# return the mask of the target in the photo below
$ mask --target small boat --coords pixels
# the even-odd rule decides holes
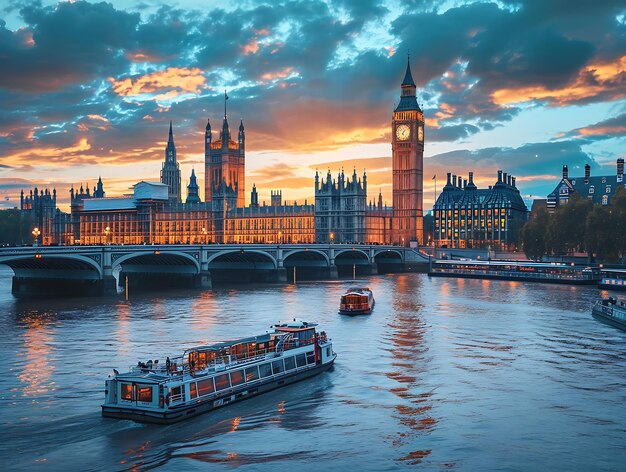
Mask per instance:
[[[597,301],[592,310],[592,314],[626,331],[626,301],[619,301],[612,297],[608,297]]]
[[[223,406],[258,395],[318,374],[330,368],[336,357],[331,341],[324,331],[316,332],[317,324],[294,320],[290,322],[274,325],[274,331],[262,335],[188,349],[178,358],[168,358],[164,364],[150,361],[131,367],[127,373],[120,373],[114,369],[112,377],[105,381],[105,399],[102,409],[102,416],[140,422],[169,424],[210,411]]]
[[[347,290],[341,297],[339,311],[340,314],[354,315],[365,314],[370,314],[375,304],[375,302],[372,291],[366,287],[355,287]]]

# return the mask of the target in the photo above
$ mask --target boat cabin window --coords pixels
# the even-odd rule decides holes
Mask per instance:
[[[237,371],[231,372],[230,376],[232,385],[234,386],[242,384],[244,380],[243,370],[239,370]]]
[[[226,389],[230,387],[229,375],[227,374],[223,374],[215,377],[215,382],[216,390],[222,390]]]
[[[313,352],[308,352],[307,355],[307,363],[310,364],[314,364],[315,362],[315,353]]]
[[[261,377],[267,377],[272,375],[271,363],[267,363],[259,366],[260,373]]]
[[[197,388],[196,383],[192,382],[191,384],[190,382],[190,398],[196,398],[197,396]]]
[[[138,386],[137,391],[137,401],[142,402],[152,402],[152,394],[153,390],[151,386]]]
[[[198,381],[197,384],[198,395],[201,396],[207,395],[213,393],[215,390],[213,380],[211,377],[210,379],[206,379],[201,381]]]
[[[273,374],[283,373],[284,369],[282,360],[279,360],[277,361],[272,362],[272,366]]]
[[[121,399],[129,401],[133,401],[133,388],[132,384],[122,383],[121,386]]]
[[[299,367],[303,367],[306,366],[306,357],[304,353],[300,354],[299,353],[296,357],[297,366]]]
[[[293,357],[287,357],[289,358],[285,358],[284,363],[285,361],[285,370],[290,370],[295,369],[295,358]]]
[[[246,381],[249,382],[255,380],[257,380],[259,377],[258,367],[251,367],[253,368],[249,368],[245,369],[245,371]]]

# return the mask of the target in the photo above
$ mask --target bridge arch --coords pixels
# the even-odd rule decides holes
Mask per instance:
[[[276,260],[272,255],[267,252],[260,250],[248,249],[242,248],[234,250],[225,250],[211,255],[208,259],[208,266],[209,270],[214,269],[255,270],[256,269],[269,270],[276,269],[278,265]]]
[[[366,265],[370,263],[369,255],[364,250],[353,248],[349,249],[346,249],[335,252],[335,265]]]
[[[378,273],[385,273],[396,272],[403,269],[404,259],[403,255],[400,251],[391,249],[385,249],[375,253],[374,258]]]
[[[288,281],[301,280],[305,280],[322,279],[328,277],[330,272],[330,259],[326,253],[320,250],[314,249],[304,248],[286,251],[283,255],[283,265],[286,270],[286,276]]]
[[[121,267],[125,272],[152,273],[175,273],[193,275],[200,273],[200,264],[196,259],[187,253],[176,251],[161,251],[158,250],[150,252],[137,252],[124,255],[112,262],[112,268],[114,272],[117,267]]]
[[[99,280],[103,278],[103,271],[99,264],[94,260],[88,257],[76,254],[68,255],[46,255],[36,254],[34,255],[13,255],[0,257],[0,264],[4,264],[10,267],[17,277],[43,278],[56,279],[80,279]]]
[[[315,249],[310,249],[306,248],[302,249],[291,250],[283,254],[283,264],[286,266],[301,266],[330,267],[330,260],[328,256],[325,252]]]

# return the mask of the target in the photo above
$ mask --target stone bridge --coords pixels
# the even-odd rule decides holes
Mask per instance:
[[[25,294],[37,287],[70,287],[81,284],[89,284],[93,293],[112,293],[127,279],[149,276],[186,279],[198,287],[211,287],[213,279],[228,276],[236,280],[246,279],[256,275],[259,280],[282,281],[301,275],[311,274],[319,278],[335,278],[340,274],[374,274],[380,272],[395,272],[424,269],[429,259],[423,254],[413,249],[395,246],[332,244],[288,245],[290,244],[260,245],[215,244],[211,245],[130,245],[18,247],[0,249],[0,263],[9,266],[14,272],[12,291],[16,294]]]

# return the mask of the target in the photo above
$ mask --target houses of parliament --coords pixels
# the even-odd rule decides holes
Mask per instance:
[[[408,60],[399,103],[394,111],[391,125],[393,201],[393,207],[384,206],[381,194],[374,202],[367,199],[367,175],[347,174],[342,170],[336,175],[316,173],[314,180],[314,204],[307,202],[286,204],[280,190],[272,191],[270,204],[260,204],[256,186],[252,185],[249,204],[245,206],[245,127],[241,120],[234,140],[225,107],[221,127],[215,135],[208,121],[205,129],[204,198],[202,202],[194,169],[189,177],[186,199],[182,200],[181,175],[177,159],[173,127],[171,123],[159,182],[139,182],[133,186],[132,194],[116,197],[106,197],[101,178],[92,192],[89,188],[70,189],[71,212],[65,213],[56,208],[56,192],[34,190],[20,198],[22,211],[30,213],[41,230],[40,243],[45,244],[156,244],[263,243],[276,244],[307,243],[374,243],[404,245],[421,244],[423,235],[423,179],[424,117],[416,98],[416,88]]]

